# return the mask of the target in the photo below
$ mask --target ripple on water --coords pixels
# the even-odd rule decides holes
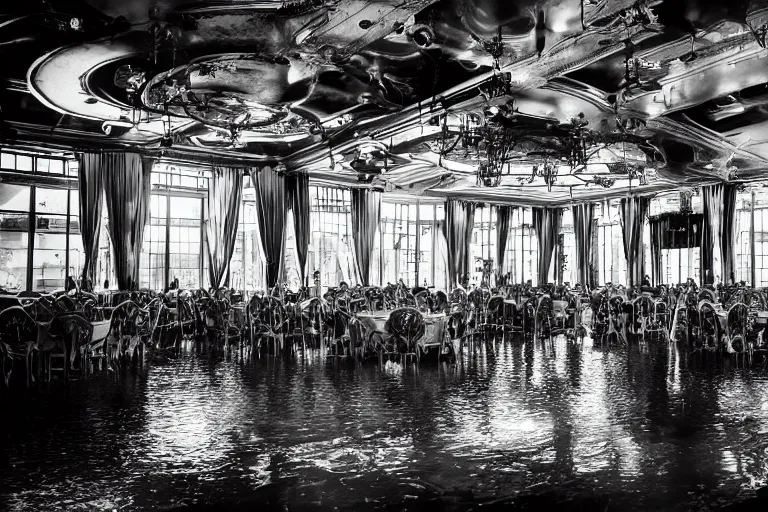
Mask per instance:
[[[720,501],[749,496],[768,481],[768,380],[760,363],[749,369],[729,363],[713,365],[673,347],[613,349],[570,345],[560,339],[551,347],[525,347],[516,342],[466,355],[459,364],[388,367],[349,365],[318,358],[288,362],[271,358],[242,363],[189,355],[150,366],[138,374],[58,385],[37,394],[7,397],[7,419],[1,430],[7,463],[0,498],[14,510],[138,510],[201,502],[263,502],[357,509],[375,508],[391,501],[436,498],[467,506],[501,497],[554,493],[562,501],[589,494],[608,498],[613,506],[629,510],[670,504],[690,505],[691,495],[702,500],[700,487],[721,489]]]

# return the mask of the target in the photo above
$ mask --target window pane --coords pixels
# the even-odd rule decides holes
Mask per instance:
[[[201,267],[201,250],[191,255],[188,251],[188,242],[199,239],[202,227],[201,218],[203,203],[202,198],[172,197],[170,199],[170,227],[171,225],[169,244],[169,280],[178,279],[180,288],[198,288],[202,285],[200,281]]]
[[[44,233],[36,232],[35,237],[35,245],[33,253],[33,260],[32,285],[34,290],[51,291],[63,289],[66,275],[66,261],[67,237],[65,233]]]
[[[37,171],[43,173],[48,173],[49,171],[50,163],[50,159],[44,158],[38,158],[37,161]]]
[[[302,286],[296,250],[296,246],[293,217],[293,212],[289,210],[286,217],[284,254],[283,273],[282,280],[288,284],[289,289],[296,291]]]
[[[9,292],[16,292],[26,289],[27,262],[28,232],[0,230],[0,288]]]
[[[36,213],[53,213],[66,215],[67,211],[68,191],[64,189],[52,189],[37,187],[36,192]]]
[[[16,169],[20,171],[33,171],[33,161],[32,157],[28,156],[20,155],[16,155]]]
[[[321,283],[323,287],[336,286],[343,280],[351,285],[356,284],[356,276],[352,249],[351,226],[351,199],[348,191],[331,187],[319,187],[311,186],[310,191],[310,214],[312,229],[310,252],[308,256],[308,270],[310,274],[316,270],[320,271]]]
[[[54,174],[64,174],[64,160],[52,159],[54,160],[50,160],[49,167],[49,173]]]
[[[167,197],[162,195],[155,194],[151,195],[150,213],[150,223],[145,228],[140,265],[140,281],[144,287],[154,290],[163,290],[167,285],[165,279],[166,225]]]
[[[432,274],[435,251],[433,246],[434,236],[433,225],[434,209],[434,205],[420,206],[420,214],[419,241],[420,245],[418,262],[419,266],[419,275],[420,285],[425,285],[429,286],[434,285],[434,278]]]
[[[15,170],[15,155],[7,153],[2,153],[0,156],[0,167],[4,169]]]
[[[23,185],[0,184],[0,210],[25,212],[29,211],[30,203],[30,187]]]

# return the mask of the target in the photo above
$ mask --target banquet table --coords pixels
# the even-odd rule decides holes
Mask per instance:
[[[447,316],[443,313],[422,313],[425,321],[425,335],[416,342],[423,351],[430,347],[439,347],[443,340],[447,322]],[[386,311],[366,312],[358,313],[356,316],[362,324],[367,334],[376,331],[381,331],[386,332],[386,323],[393,310],[384,310]]]

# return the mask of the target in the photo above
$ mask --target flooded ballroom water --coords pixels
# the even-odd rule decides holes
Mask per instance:
[[[762,359],[748,364],[666,346],[598,347],[587,340],[583,347],[559,339],[553,347],[509,342],[468,354],[457,364],[422,363],[421,367],[364,365],[315,355],[288,360],[268,357],[248,362],[185,353],[180,358],[150,363],[142,370],[69,383],[54,382],[44,389],[4,394],[3,404],[0,507],[15,510],[170,510],[180,507],[243,510],[471,510],[552,507],[579,510],[705,510],[753,502],[765,490],[768,467],[768,371]]]

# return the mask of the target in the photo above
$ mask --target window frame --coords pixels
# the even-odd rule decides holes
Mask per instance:
[[[66,239],[64,265],[65,269],[64,282],[65,288],[69,277],[71,223],[73,206],[78,209],[79,205],[72,205],[71,191],[78,189],[77,175],[73,176],[69,173],[74,159],[64,156],[15,150],[0,146],[0,154],[5,155],[12,155],[15,163],[19,156],[31,159],[31,170],[18,170],[16,164],[13,169],[6,167],[0,167],[0,172],[3,184],[29,187],[29,204],[26,211],[0,210],[0,214],[27,215],[28,221],[26,259],[25,291],[36,290],[34,279],[34,268],[38,215],[53,216],[65,219],[66,226],[64,234]],[[67,214],[43,212],[37,212],[37,194],[38,188],[61,190],[67,191]],[[54,161],[61,161],[62,174],[57,174],[38,171],[38,160]],[[79,211],[75,215],[79,218]]]

